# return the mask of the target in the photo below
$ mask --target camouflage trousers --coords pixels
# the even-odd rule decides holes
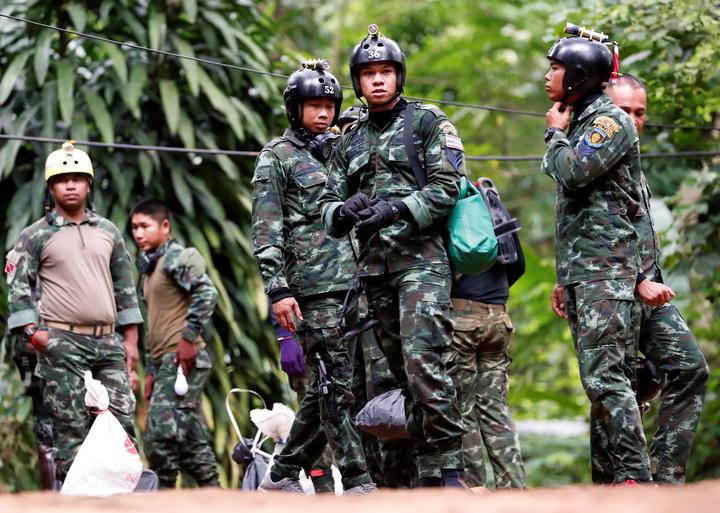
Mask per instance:
[[[188,393],[179,397],[174,390],[177,373],[176,353],[172,352],[164,354],[160,361],[156,363],[155,379],[143,437],[145,454],[151,468],[158,476],[161,488],[175,488],[178,471],[186,472],[197,482],[198,486],[219,486],[217,461],[211,445],[209,433],[201,407],[203,389],[206,385],[210,375],[212,366],[210,355],[204,347],[197,351],[195,364],[186,377],[188,384]]]
[[[365,433],[361,433],[363,447],[369,472],[373,481],[378,487],[399,488],[414,488],[417,481],[417,462],[412,441],[407,439],[383,440]],[[397,381],[390,371],[387,361],[379,346],[372,330],[367,330],[359,336],[356,352],[355,367],[353,375],[353,391],[356,398],[355,412],[359,411],[369,400],[385,392],[398,388]]]
[[[508,370],[511,360],[508,354],[512,324],[505,306],[458,299],[452,299],[455,330],[451,348],[445,354],[447,370],[455,385],[466,431],[463,440],[463,449],[468,486],[486,486],[487,481],[483,456],[483,446],[486,450],[493,470],[495,488],[524,488],[526,478],[517,431],[507,403],[508,387]]]
[[[419,478],[440,478],[442,469],[464,469],[462,450],[463,427],[454,387],[446,371],[442,358],[452,340],[451,304],[449,294],[450,274],[448,266],[436,265],[432,267],[415,267],[392,273],[364,278],[368,299],[380,323],[375,332],[393,374],[406,393],[407,428],[416,450]]]
[[[324,449],[318,460],[311,466],[309,478],[311,479],[316,493],[334,493],[334,482],[331,468],[333,461],[333,456],[329,445],[327,443]],[[289,379],[291,388],[297,395],[299,401],[301,404],[311,383],[312,375],[311,366],[307,365],[305,370],[305,374],[301,376],[290,376]],[[303,346],[303,350],[306,356],[308,355],[307,349]]]
[[[599,453],[612,465],[614,482],[623,482],[630,479],[640,482],[651,481],[642,421],[632,384],[637,351],[636,339],[639,328],[634,308],[633,286],[609,280],[599,280],[564,287],[565,307],[579,363],[580,376],[586,393],[591,403],[590,422],[591,428],[601,422],[605,427],[605,435],[602,441],[596,436],[591,436],[591,454],[597,458]]]
[[[699,420],[702,412],[709,372],[704,356],[689,327],[676,307],[670,304],[652,307],[638,300],[636,311],[640,316],[640,350],[660,371],[664,379],[660,400],[657,428],[653,436],[650,451],[650,467],[654,482],[679,484],[685,481],[687,466]],[[613,473],[611,462],[604,458],[605,452],[601,450],[598,454],[593,454],[592,480],[597,483],[613,482]],[[596,425],[591,426],[591,435],[597,439],[596,446],[602,446],[606,441],[607,437],[602,415],[598,415]]]
[[[371,481],[366,465],[360,437],[352,415],[354,397],[351,391],[353,369],[351,357],[354,351],[355,340],[343,341],[340,335],[340,324],[343,314],[342,300],[332,295],[299,301],[304,320],[299,321],[296,335],[306,352],[306,363],[311,369],[311,379],[283,450],[275,457],[271,472],[277,476],[297,479],[300,469],[308,473],[321,455],[328,441],[340,471],[344,488],[348,489]],[[321,356],[328,374],[327,378],[334,388],[334,401],[326,400],[321,393],[319,384],[320,376],[317,353]]]
[[[84,403],[85,391],[84,372],[90,369],[94,378],[102,382],[109,394],[110,410],[134,441],[135,435],[133,421],[135,406],[135,398],[131,390],[125,361],[126,353],[120,336],[115,334],[99,337],[78,334],[50,327],[47,349],[39,355],[35,374],[45,382],[43,405],[52,425],[55,445],[56,478],[63,482],[79,448],[89,431],[95,417]]]

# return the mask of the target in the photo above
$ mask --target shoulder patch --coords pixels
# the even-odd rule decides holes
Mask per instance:
[[[591,128],[584,136],[583,143],[590,148],[599,149],[607,141],[609,141],[620,129],[616,120],[606,116],[600,116],[595,119]]]
[[[460,138],[456,135],[448,134],[446,137],[446,142],[447,148],[449,148],[464,152],[464,147]]]
[[[617,122],[613,119],[609,117],[605,116],[601,116],[594,120],[594,127],[601,129],[607,134],[608,138],[612,138],[615,134],[619,132],[619,126]]]
[[[183,267],[189,269],[194,276],[200,278],[206,271],[206,265],[204,259],[197,249],[190,247],[182,250],[178,256],[176,262],[178,267]]]
[[[5,271],[7,283],[9,286],[13,282],[15,275],[16,269],[20,259],[20,254],[14,249],[7,254],[6,259]]]
[[[457,131],[454,125],[448,120],[442,120],[439,125],[439,129],[444,133],[448,135],[457,136]]]

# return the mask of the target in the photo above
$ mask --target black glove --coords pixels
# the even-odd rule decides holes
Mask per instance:
[[[359,217],[363,219],[356,224],[356,231],[357,235],[360,240],[366,240],[380,229],[394,224],[400,217],[400,211],[396,205],[391,202],[384,200],[376,200],[372,206],[360,213]]]
[[[353,224],[361,219],[360,212],[371,206],[371,202],[365,193],[361,192],[358,192],[346,200],[340,209],[340,215],[353,220]]]
[[[369,199],[366,194],[362,192],[358,192],[346,200],[342,206],[336,209],[333,218],[334,229],[339,233],[344,234],[348,233],[352,228],[361,218],[359,212],[367,210],[371,204]]]

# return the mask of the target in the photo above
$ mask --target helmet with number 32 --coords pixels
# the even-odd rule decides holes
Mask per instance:
[[[283,96],[287,117],[292,128],[300,128],[302,124],[302,105],[304,99],[311,98],[326,97],[335,102],[335,115],[330,125],[335,125],[339,116],[343,97],[342,89],[336,77],[327,71],[330,65],[328,60],[315,60],[303,63],[302,68],[292,73],[289,78]]]
[[[377,25],[373,24],[368,26],[368,34],[353,50],[350,57],[350,73],[355,94],[357,98],[362,98],[362,94],[359,77],[359,70],[362,65],[378,62],[391,62],[395,64],[397,75],[397,89],[396,94],[401,94],[404,87],[406,73],[405,56],[399,46],[394,40],[380,35]]]

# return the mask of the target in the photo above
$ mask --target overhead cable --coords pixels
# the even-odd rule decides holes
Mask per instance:
[[[195,154],[222,155],[244,157],[256,157],[260,152],[251,150],[232,150],[205,148],[192,148],[156,145],[145,145],[122,143],[108,143],[92,141],[75,141],[76,145],[95,147],[133,150],[136,151],[163,152]],[[715,157],[720,156],[720,151],[713,151],[692,150],[660,153],[645,153],[640,156],[643,158],[680,158],[703,157]],[[525,156],[519,155],[465,155],[465,161],[497,161],[501,162],[508,161],[541,161],[543,157],[534,155]],[[7,134],[0,134],[0,140],[14,140],[32,142],[62,144],[67,139]]]
[[[15,16],[0,13],[0,17],[48,29],[71,34],[83,38],[91,39],[148,52],[155,53],[180,59],[192,60],[200,63],[212,65],[278,78],[287,79],[288,75],[235,65],[216,60],[196,57],[181,54],[152,48],[132,43],[124,42],[96,35],[59,27]],[[450,100],[434,99],[407,96],[409,99],[431,103],[494,112],[537,117],[544,117],[545,113],[526,110],[460,102]],[[705,131],[718,130],[712,126],[688,126],[682,125],[646,123],[647,128],[700,130]],[[343,86],[343,89],[352,90],[351,86]]]

